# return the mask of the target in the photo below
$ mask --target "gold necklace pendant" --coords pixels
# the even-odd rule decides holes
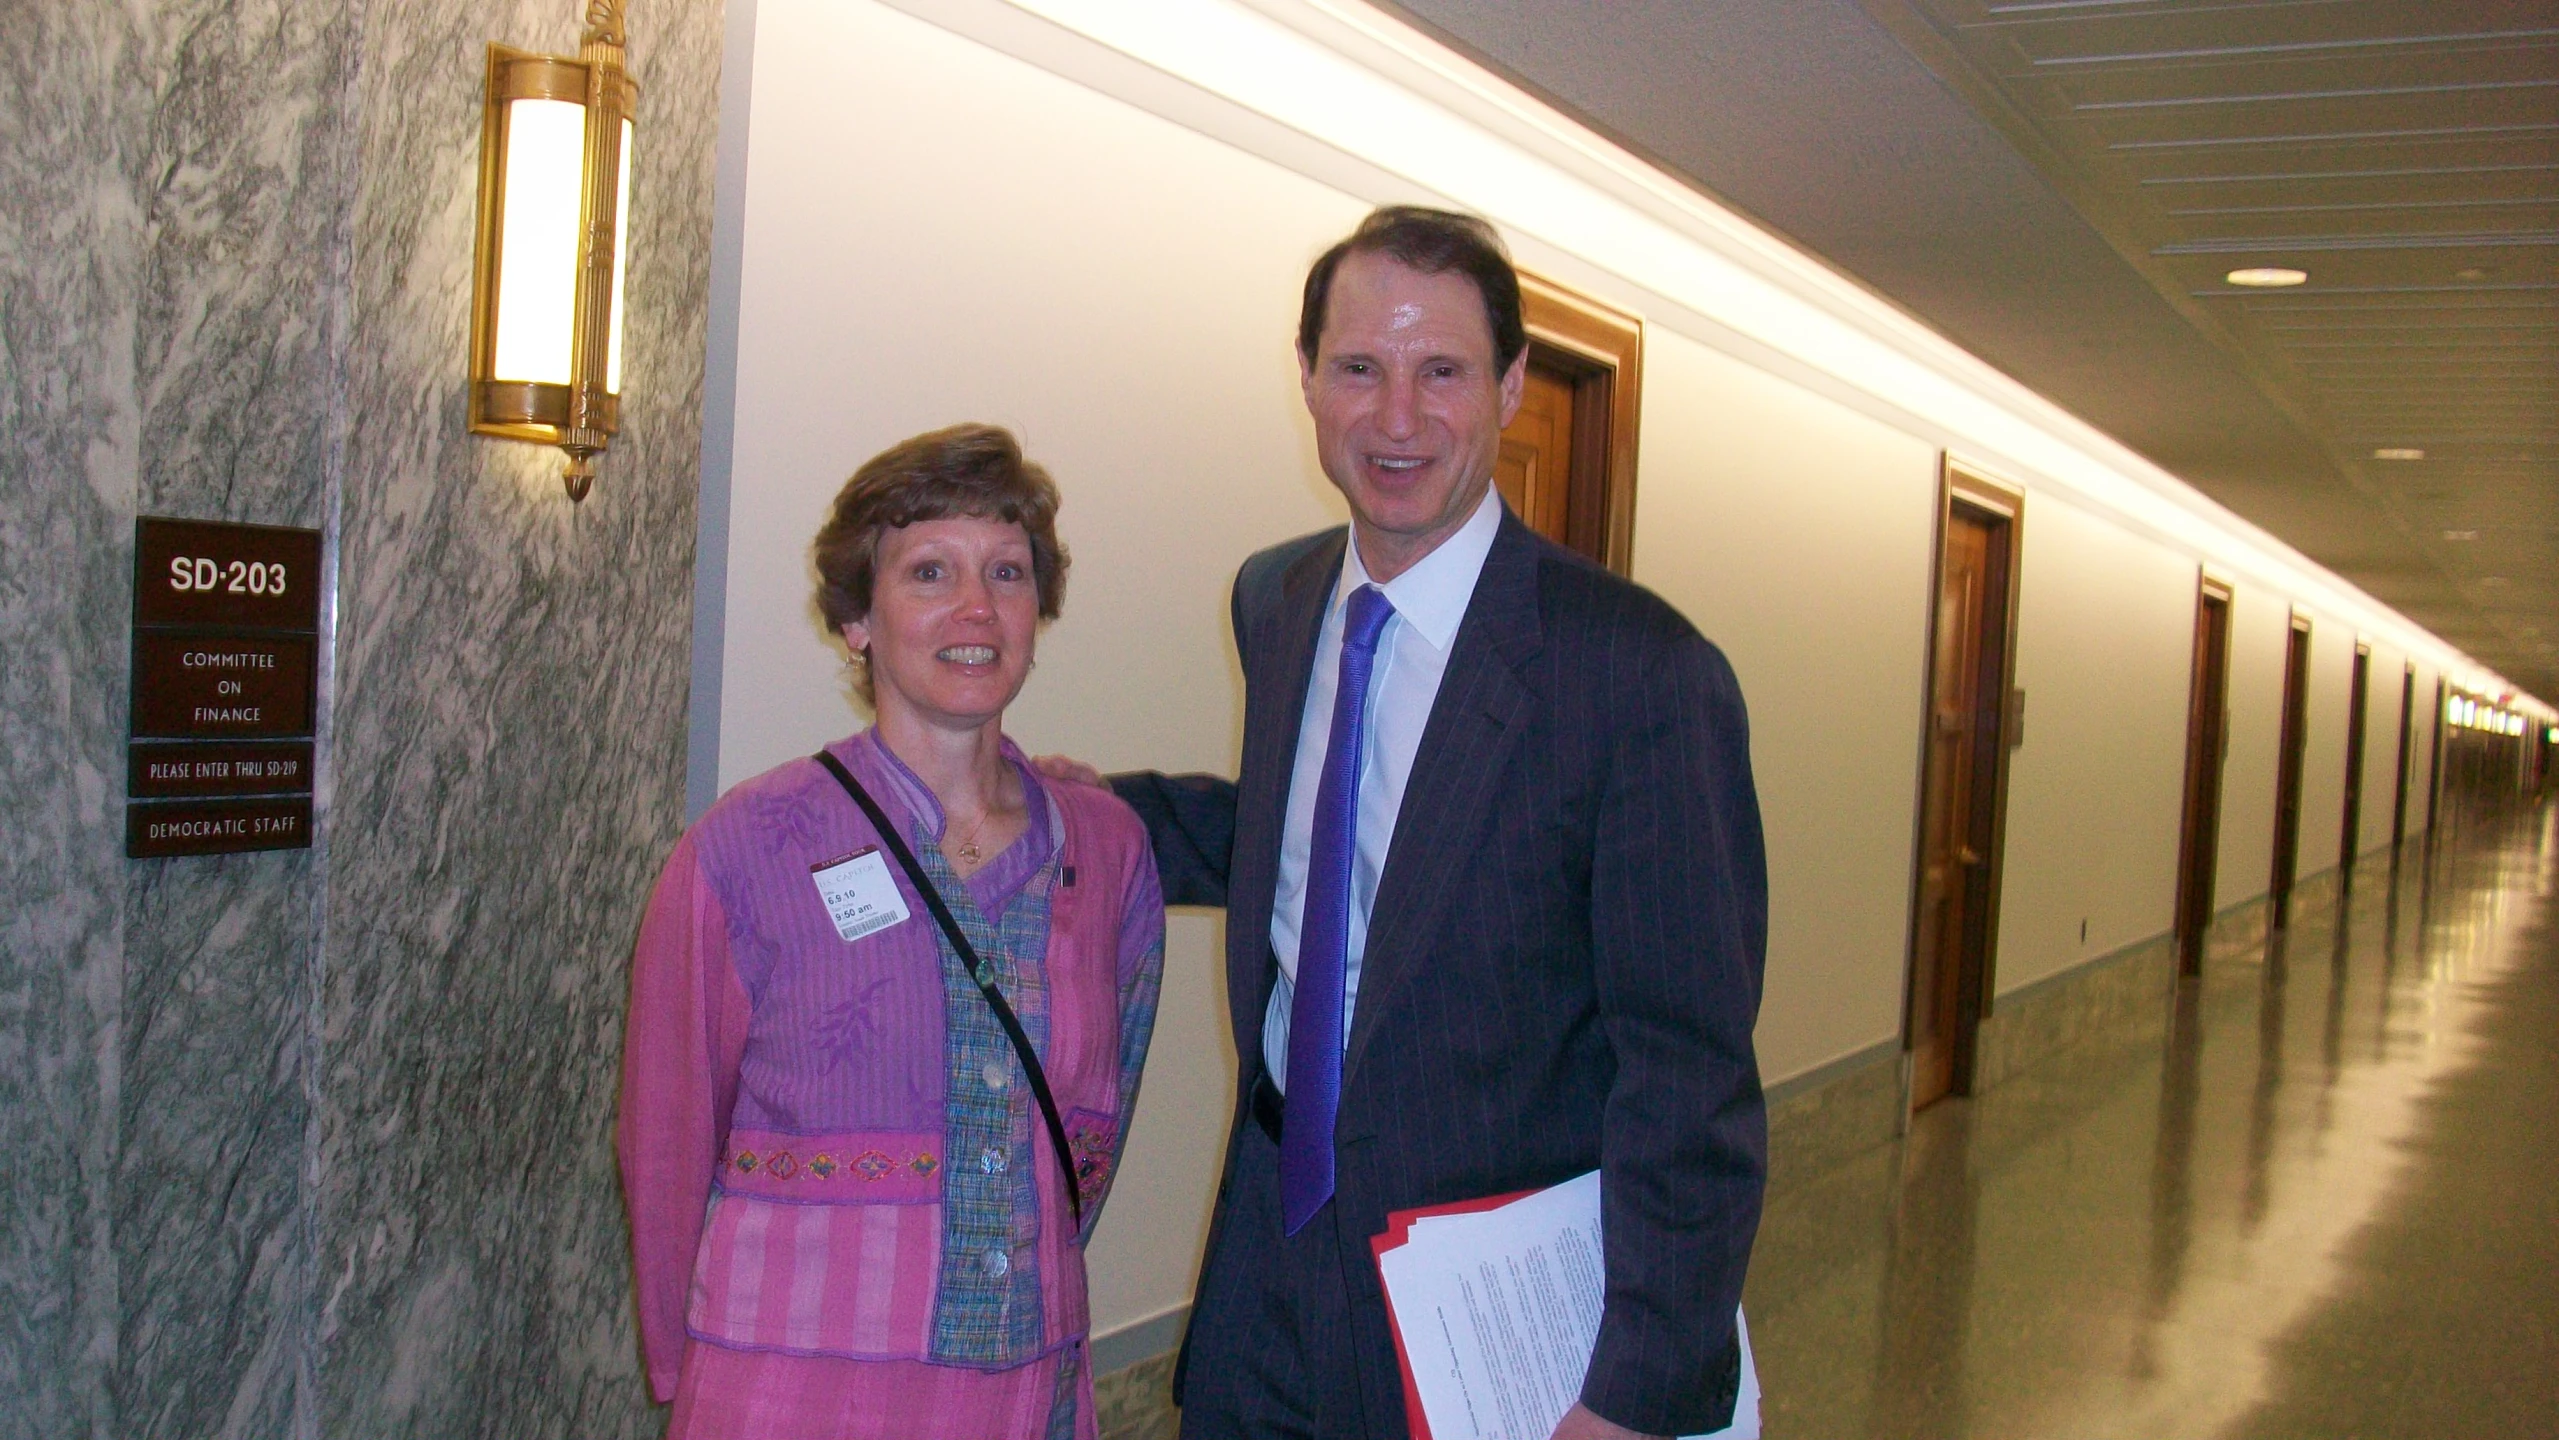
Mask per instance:
[[[977,840],[984,827],[986,817],[982,815],[966,836],[954,847],[949,847],[948,852],[964,865],[974,867],[980,863],[982,856]]]

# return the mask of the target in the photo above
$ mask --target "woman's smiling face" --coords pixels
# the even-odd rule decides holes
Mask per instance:
[[[867,646],[876,704],[884,719],[895,706],[940,729],[973,729],[997,720],[1025,683],[1034,657],[1040,602],[1029,537],[1017,523],[960,515],[889,529],[879,537],[869,615],[842,628],[845,640],[857,652]]]

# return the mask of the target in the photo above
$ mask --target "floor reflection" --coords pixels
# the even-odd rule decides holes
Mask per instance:
[[[2167,997],[2164,1038],[2086,1047],[1975,1100],[1946,1102],[1916,1118],[1907,1139],[1772,1195],[1748,1295],[1773,1437],[2232,1437],[2539,1436],[2559,1424],[2559,1124],[2559,942],[2549,897],[2559,888],[2559,817],[2547,810],[2525,822],[2470,825],[2456,844],[2371,860],[2348,896],[2297,907],[2291,934],[2245,953],[2219,955]]]
[[[1971,1127],[1960,1113],[1948,1123],[1914,1133],[1899,1149],[1900,1183],[1888,1230],[1881,1298],[1877,1306],[1878,1340],[1869,1405],[1879,1431],[1901,1434],[1952,1434],[1964,1431],[1966,1327],[1939,1323],[1943,1316],[1966,1314],[1971,1308],[1978,1193],[1969,1174]]]
[[[2201,1093],[2201,986],[2199,978],[2182,978],[2176,985],[2164,1050],[2150,1179],[2146,1279],[2139,1325],[2136,1329],[2127,1372],[2136,1383],[2156,1378],[2160,1364],[2154,1344],[2160,1323],[2173,1314],[2182,1286],[2192,1218],[2193,1153]]]

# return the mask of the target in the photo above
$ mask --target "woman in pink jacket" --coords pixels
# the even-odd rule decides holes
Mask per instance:
[[[651,898],[634,961],[618,1138],[636,1255],[642,1337],[654,1395],[673,1402],[670,1437],[1092,1438],[1084,1248],[1121,1154],[1154,1017],[1162,964],[1163,904],[1145,830],[1107,789],[1043,783],[1000,727],[1029,672],[1040,622],[1058,615],[1068,559],[1054,532],[1057,490],[1002,429],[966,424],[910,439],[871,459],[847,483],[815,543],[820,609],[848,646],[877,724],[728,791],[678,843]]]

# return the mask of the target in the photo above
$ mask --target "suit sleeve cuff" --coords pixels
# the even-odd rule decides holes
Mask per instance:
[[[1666,1346],[1645,1344],[1643,1337],[1614,1334],[1605,1322],[1580,1394],[1580,1404],[1604,1420],[1647,1436],[1694,1436],[1730,1427],[1739,1392],[1740,1358],[1737,1338],[1728,1336],[1720,1359],[1699,1368],[1671,1364]]]

